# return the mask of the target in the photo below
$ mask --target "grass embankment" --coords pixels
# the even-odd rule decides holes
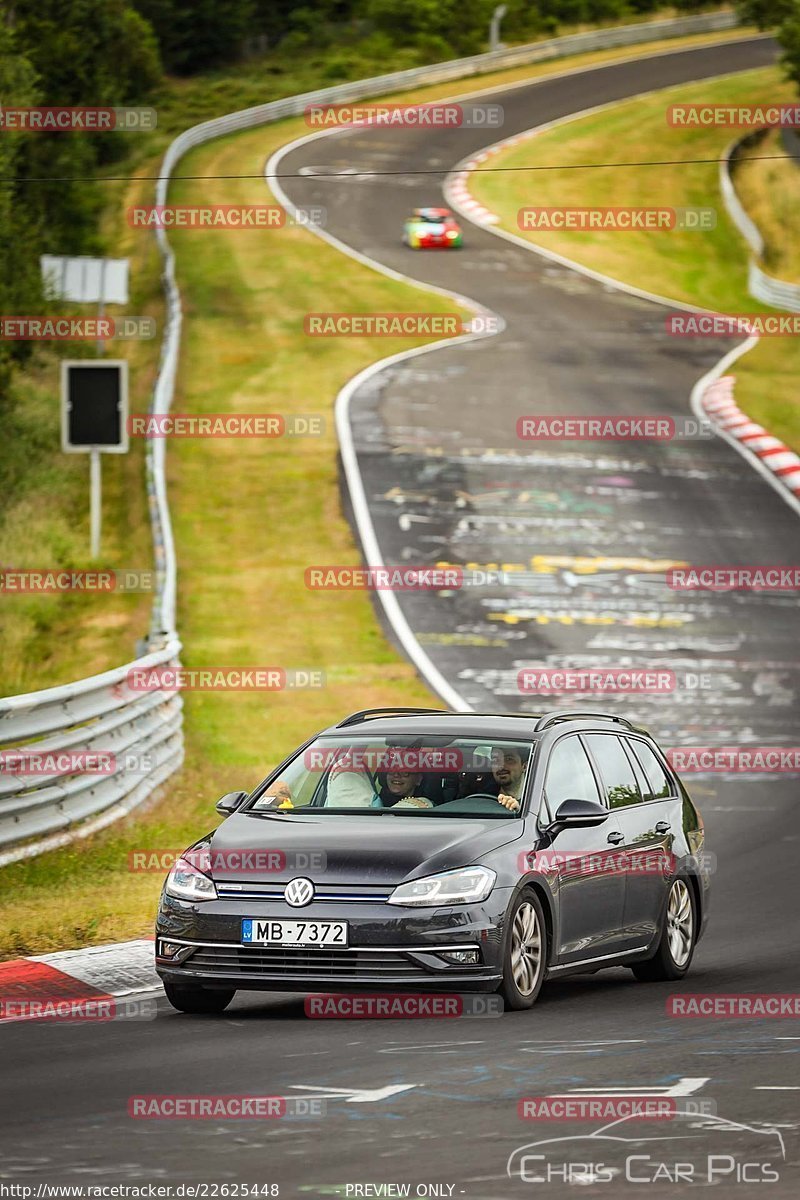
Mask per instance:
[[[492,158],[491,167],[552,167],[557,169],[472,174],[471,193],[501,218],[501,226],[533,242],[626,283],[688,303],[728,313],[770,312],[747,293],[748,249],[724,210],[719,192],[717,159],[737,134],[725,128],[687,129],[667,126],[665,112],[668,104],[703,102],[724,104],[791,101],[792,89],[776,69],[765,69],[710,81],[660,91],[556,127]],[[763,338],[757,348],[736,363],[737,399],[743,410],[795,448],[800,450],[800,408],[796,387],[800,358],[795,338]],[[528,206],[713,206],[717,211],[717,227],[709,232],[531,231],[518,228],[518,209]],[[773,253],[796,257],[797,183],[789,172],[799,173],[793,163],[751,163],[743,167],[747,204],[758,188],[753,218],[762,221]],[[712,160],[673,165],[635,166],[616,165],[657,159]],[[785,251],[781,225],[781,214],[787,214]],[[608,164],[590,169],[579,169],[589,163]]]
[[[95,358],[94,342],[84,343],[39,343],[26,370],[16,375],[0,405],[4,420],[0,464],[0,568],[103,569],[130,568],[148,571],[152,566],[152,548],[143,473],[144,443],[133,439],[128,455],[102,455],[103,494],[101,556],[96,564],[89,557],[89,460],[86,454],[64,455],[60,447],[60,358]],[[4,594],[0,589],[0,696],[31,691],[98,672],[134,658],[136,640],[147,635],[153,597],[148,593]],[[115,229],[113,254],[130,258],[131,297],[126,313],[155,318],[160,330],[162,307],[159,263],[153,242],[134,241],[131,229]],[[158,356],[159,335],[152,341],[108,341],[106,357],[129,359],[131,409],[147,408]],[[148,195],[149,185],[135,179],[128,184],[112,184],[120,210]],[[95,316],[95,306],[73,307],[75,315]],[[108,316],[123,315],[121,306],[107,306]]]
[[[771,276],[789,282],[800,282],[800,167],[796,159],[774,157],[787,154],[779,130],[771,130],[756,146],[741,153],[734,163],[733,176],[738,196],[764,238],[764,249],[761,266]],[[760,157],[767,161],[756,161]]]
[[[0,916],[0,954],[6,957],[148,934],[162,877],[129,872],[128,854],[140,848],[180,849],[216,822],[212,801],[228,789],[251,785],[308,732],[346,711],[368,705],[431,703],[431,697],[410,667],[386,642],[366,594],[307,592],[303,576],[307,564],[356,563],[359,557],[340,507],[332,407],[338,388],[365,364],[414,343],[404,340],[335,339],[310,343],[301,324],[307,311],[446,311],[453,304],[383,277],[342,257],[309,233],[287,229],[269,232],[188,232],[174,237],[186,318],[175,412],[320,412],[328,421],[324,437],[270,441],[175,441],[168,450],[168,485],[179,559],[179,623],[187,665],[320,667],[328,673],[326,689],[276,694],[186,693],[186,766],[156,808],[135,815],[99,836],[2,871],[4,902]],[[198,150],[181,164],[181,175],[255,175],[252,179],[177,183],[170,198],[184,202],[264,203],[267,194],[259,175],[271,150],[306,131],[303,121],[243,133]],[[139,545],[148,539],[139,463],[131,455],[123,494],[132,498],[126,525],[123,509],[118,528]],[[414,99],[436,97],[565,69],[553,64],[414,93]],[[153,239],[126,229],[120,248],[156,278]],[[143,408],[154,365],[151,357],[140,367],[147,381],[137,381],[133,408]],[[82,478],[76,487],[74,520],[86,520]],[[570,59],[569,68],[615,57],[610,53]],[[104,610],[82,613],[87,638]],[[119,535],[120,565],[130,565],[129,541]],[[125,204],[148,194],[142,183],[134,184]],[[112,493],[114,472],[126,466],[115,459],[105,476]],[[47,488],[51,498],[65,490],[60,477]],[[153,174],[153,160],[139,164],[141,174]]]

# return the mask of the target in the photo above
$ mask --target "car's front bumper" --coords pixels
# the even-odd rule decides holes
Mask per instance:
[[[440,249],[457,248],[461,246],[462,242],[461,236],[456,239],[438,238],[420,238],[416,246],[421,249]]]
[[[360,989],[390,991],[494,991],[502,979],[502,923],[509,896],[507,889],[495,889],[485,904],[426,910],[401,908],[379,903],[319,903],[298,911],[281,902],[219,900],[196,904],[162,896],[156,928],[156,970],[163,979],[191,981],[204,986],[264,990],[349,992]],[[315,921],[344,920],[349,924],[347,949],[246,946],[241,942],[241,923],[244,918],[296,919],[301,915]],[[476,950],[480,959],[476,965],[454,964],[440,957],[439,951]],[[164,940],[182,948],[170,958],[162,952]]]

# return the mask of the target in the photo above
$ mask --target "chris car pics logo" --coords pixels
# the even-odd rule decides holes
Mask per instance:
[[[695,1114],[685,1113],[671,1119],[665,1126],[642,1120],[637,1114],[615,1120],[586,1135],[543,1138],[517,1148],[507,1159],[507,1176],[526,1184],[613,1185],[624,1183],[644,1185],[661,1183],[671,1188],[698,1186],[746,1184],[753,1186],[778,1182],[786,1148],[780,1130],[769,1126],[753,1126],[707,1113],[700,1121]]]

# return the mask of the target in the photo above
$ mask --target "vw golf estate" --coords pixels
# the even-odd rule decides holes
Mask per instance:
[[[708,914],[708,886],[703,821],[681,782],[648,733],[617,715],[560,711],[539,716],[458,714],[426,709],[375,709],[353,714],[300,747],[252,791],[227,794],[216,807],[227,819],[179,858],[163,886],[156,927],[156,965],[171,1004],[185,1012],[221,1012],[239,990],[314,992],[499,992],[510,1009],[531,1007],[546,979],[626,965],[639,980],[677,980],[686,974]]]

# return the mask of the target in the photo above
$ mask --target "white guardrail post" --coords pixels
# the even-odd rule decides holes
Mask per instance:
[[[176,560],[166,492],[164,439],[154,439],[146,445],[146,478],[154,545],[156,587],[149,641],[152,652],[124,666],[63,686],[0,700],[0,751],[20,750],[54,758],[55,775],[0,773],[0,866],[39,853],[99,829],[131,811],[180,766],[183,760],[182,697],[165,689],[142,692],[130,690],[127,677],[134,668],[177,666],[181,647],[175,630]],[[310,106],[343,103],[581,53],[694,34],[721,32],[737,26],[737,14],[725,11],[581,33],[329,87],[264,104],[201,123],[179,134],[166,150],[156,188],[156,204],[166,204],[171,173],[186,151],[221,136],[296,115]],[[155,231],[163,263],[166,317],[158,374],[150,410],[161,415],[171,408],[178,363],[182,314],[173,253],[163,228]],[[57,772],[58,757],[85,752],[112,755],[109,773]]]

